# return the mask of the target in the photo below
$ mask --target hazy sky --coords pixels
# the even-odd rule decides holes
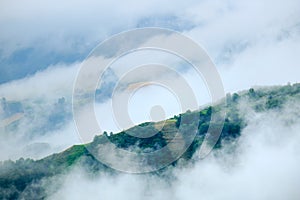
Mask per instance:
[[[207,53],[215,64],[222,80],[226,92],[233,92],[254,86],[292,83],[299,82],[300,66],[300,0],[294,0],[281,1],[265,0],[244,1],[218,0],[164,1],[159,0],[149,1],[132,0],[121,3],[115,0],[65,1],[45,1],[31,0],[25,1],[1,0],[0,8],[0,98],[4,97],[8,100],[27,102],[35,111],[36,119],[41,118],[46,110],[51,110],[51,106],[56,102],[58,98],[65,97],[68,104],[70,104],[74,81],[81,64],[85,57],[102,41],[117,33],[135,28],[156,27],[173,29],[191,38],[207,51]],[[171,93],[162,94],[163,90],[156,91],[160,99],[153,99],[153,87],[146,90],[138,90],[128,106],[128,111],[134,123],[150,120],[149,113],[155,104],[166,105],[165,116],[169,117],[180,112]],[[202,80],[191,71],[182,67],[182,74],[187,80],[193,89],[200,104],[209,101],[209,95]],[[98,121],[102,123],[104,130],[117,130],[112,114],[110,101],[106,101],[96,105]],[[74,134],[74,125],[71,119],[61,130],[57,130],[50,138],[47,137],[38,142],[50,141],[54,144],[68,138],[67,146],[79,140]],[[141,53],[123,60],[121,65],[133,60],[143,61],[150,58],[159,58],[159,56]],[[64,132],[63,139],[57,139],[60,132]],[[64,145],[59,144],[57,151],[64,149]],[[22,132],[26,131],[28,127],[22,125]],[[36,103],[42,101],[42,106]],[[162,56],[162,60],[167,59]]]
[[[219,69],[227,91],[242,89],[255,85],[275,84],[298,81],[299,68],[300,30],[300,4],[299,0],[277,1],[266,0],[244,1],[225,1],[217,0],[187,1],[181,2],[177,1],[140,1],[132,0],[122,3],[112,0],[92,1],[44,1],[32,0],[21,2],[14,0],[3,0],[0,4],[0,67],[1,71],[0,83],[10,81],[16,78],[20,78],[60,63],[65,63],[72,66],[74,62],[79,62],[86,57],[91,50],[99,43],[113,34],[130,29],[153,26],[174,29],[190,37],[204,47]]]
[[[68,118],[59,128],[51,130],[41,129],[49,124],[49,115],[54,112],[59,98],[64,97],[66,102],[66,114],[72,115],[71,109],[73,86],[77,74],[83,61],[99,43],[115,34],[135,28],[152,27],[168,28],[179,32],[189,37],[205,49],[218,70],[226,92],[235,92],[255,86],[294,83],[300,81],[300,0],[235,0],[187,0],[183,1],[165,0],[153,0],[149,1],[133,0],[124,1],[112,0],[68,0],[64,1],[54,0],[49,1],[31,0],[24,1],[10,0],[0,0],[0,100],[4,97],[10,102],[20,101],[28,111],[16,126],[13,134],[0,126],[0,160],[17,159],[21,157],[40,158],[55,152],[60,152],[74,144],[83,143],[78,134],[72,117]],[[300,109],[297,102],[287,105],[281,112],[273,111],[258,114],[246,107],[242,109],[247,114],[248,126],[243,130],[237,146],[236,154],[229,154],[231,145],[221,150],[219,159],[212,156],[188,168],[171,170],[175,180],[171,183],[161,178],[148,175],[123,175],[115,177],[106,176],[87,178],[85,173],[78,168],[57,179],[63,183],[61,188],[53,194],[52,185],[44,185],[49,191],[49,199],[80,199],[85,198],[124,199],[156,199],[213,199],[299,199],[299,121],[298,114]],[[163,114],[157,117],[169,117],[182,111],[178,105],[178,99],[170,91],[153,86],[139,89],[133,94],[128,106],[128,113],[134,124],[151,120],[151,109],[157,105],[161,105],[165,109]],[[110,100],[106,99],[95,104],[95,111],[98,122],[103,130],[119,131],[127,127],[118,127]],[[193,90],[200,105],[209,102],[210,97],[204,82],[191,70],[183,66],[177,66],[182,75]],[[176,65],[176,59],[160,54],[140,52],[124,58],[114,64],[116,68],[138,63],[153,60]],[[0,125],[5,117],[4,110],[0,107]],[[284,119],[295,119],[294,123],[287,126]],[[82,109],[81,115],[82,119],[89,120]],[[90,138],[99,133],[90,132]],[[173,77],[174,84],[180,79]]]

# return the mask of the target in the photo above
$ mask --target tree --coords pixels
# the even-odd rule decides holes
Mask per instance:
[[[250,99],[251,98],[255,98],[256,97],[256,93],[254,89],[252,88],[250,88],[248,92],[249,94]]]
[[[237,102],[239,100],[240,96],[236,93],[235,92],[232,96],[232,100],[233,102]]]

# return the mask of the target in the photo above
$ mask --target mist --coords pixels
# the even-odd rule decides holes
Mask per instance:
[[[147,51],[145,52],[136,52],[131,55],[125,56],[111,66],[109,71],[107,71],[107,76],[103,77],[104,87],[99,86],[101,93],[96,97],[95,106],[95,112],[101,131],[90,131],[88,138],[83,140],[77,132],[76,125],[73,120],[72,103],[72,95],[77,73],[82,65],[82,62],[74,63],[69,65],[61,64],[46,69],[26,78],[9,82],[4,84],[0,84],[0,97],[3,98],[7,105],[12,105],[17,104],[19,108],[17,109],[12,106],[6,106],[6,112],[4,112],[4,104],[0,106],[0,141],[1,147],[0,160],[16,160],[22,157],[27,158],[39,159],[51,154],[60,152],[76,144],[91,142],[94,136],[100,134],[104,131],[116,133],[125,130],[143,122],[164,120],[178,114],[187,111],[182,109],[179,100],[178,94],[166,87],[155,85],[151,85],[142,87],[138,86],[134,86],[135,80],[171,81],[179,88],[183,81],[188,84],[195,95],[199,107],[211,101],[210,96],[208,92],[203,79],[197,75],[192,67],[187,65],[182,64],[182,60],[173,55],[162,52]],[[114,92],[116,82],[125,74],[129,71],[141,66],[144,63],[160,63],[169,66],[175,66],[169,68],[177,71],[178,75],[169,73],[163,69],[149,77],[149,72],[143,73],[135,73],[134,76],[126,79],[130,82],[120,82],[117,84],[128,84],[127,91],[132,93],[127,105],[128,114],[130,117],[130,123],[126,124],[120,123],[120,117],[112,105],[112,95],[116,96],[125,91]],[[160,116],[155,120],[151,114],[151,110],[156,106],[160,106],[163,110]],[[80,118],[87,121],[87,126],[89,120],[85,112],[85,108],[81,108],[80,114]],[[13,120],[5,123],[8,118]],[[127,99],[120,99],[125,102]],[[196,108],[188,108],[193,110]]]
[[[115,34],[137,28],[155,27],[169,28],[189,37],[204,49],[215,65],[221,78],[225,93],[233,93],[253,87],[280,85],[299,82],[300,22],[300,0],[281,1],[277,0],[231,1],[212,0],[175,2],[171,0],[142,2],[134,0],[124,3],[108,0],[73,1],[71,2],[30,0],[25,2],[2,0],[0,4],[0,99],[0,161],[15,160],[22,158],[41,159],[51,154],[61,152],[74,145],[91,142],[96,135],[100,135],[104,131],[117,133],[144,122],[165,120],[187,110],[180,107],[177,94],[165,87],[147,84],[142,86],[134,83],[152,78],[156,80],[171,81],[177,89],[181,87],[180,77],[190,86],[200,108],[210,104],[212,99],[205,81],[177,57],[160,51],[154,52],[149,50],[130,52],[113,63],[105,78],[107,82],[101,83],[95,92],[95,113],[100,130],[87,132],[84,140],[78,131],[73,118],[72,101],[74,83],[84,60],[95,47]],[[79,164],[65,174],[42,180],[39,184],[45,189],[48,199],[119,199],[126,200],[155,199],[173,199],[177,200],[192,199],[283,199],[294,200],[299,199],[300,170],[300,103],[286,96],[289,100],[282,108],[259,112],[254,111],[246,100],[239,103],[240,114],[245,119],[247,125],[238,139],[224,142],[222,149],[216,149],[204,159],[200,160],[196,153],[190,163],[179,159],[177,167],[168,166],[161,175],[157,173],[136,175],[123,173],[111,174],[106,173],[92,174]],[[114,91],[114,84],[137,66],[149,64],[157,63],[172,67],[180,76],[172,76],[165,68],[150,75],[148,71],[133,74],[122,83],[126,92],[133,92],[129,100],[120,98],[120,102],[125,103],[131,122],[123,125],[117,120],[123,117],[114,110],[112,96],[118,97],[119,93]],[[89,126],[90,120],[84,107],[79,110],[80,118]],[[110,53],[114,47],[103,51],[99,59],[106,59],[105,55]],[[35,182],[23,193],[29,192]]]
[[[84,198],[91,199],[121,199],[125,200],[144,199],[174,199],[178,200],[191,199],[259,199],[294,199],[298,199],[300,195],[298,188],[300,181],[299,169],[300,165],[300,146],[299,148],[300,134],[299,115],[300,107],[297,102],[289,101],[282,110],[270,110],[266,112],[258,113],[249,108],[245,107],[245,102],[240,105],[242,114],[246,117],[248,126],[242,131],[242,135],[235,141],[226,142],[222,148],[211,153],[209,156],[202,160],[197,159],[197,152],[193,159],[195,164],[184,165],[175,167],[168,167],[162,175],[152,174],[142,174],[138,175],[122,173],[117,175],[102,174],[98,175],[91,175],[81,168],[77,167],[68,174],[63,176],[62,181],[62,185],[59,190],[53,193],[52,187],[47,185],[49,193],[49,199],[80,199]]]

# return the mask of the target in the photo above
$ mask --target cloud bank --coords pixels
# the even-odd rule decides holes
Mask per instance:
[[[39,128],[50,124],[51,115],[55,110],[59,99],[65,97],[66,109],[70,113],[72,89],[76,75],[82,61],[97,44],[113,34],[133,28],[152,26],[174,29],[190,37],[205,48],[220,72],[226,92],[232,92],[258,85],[286,84],[288,82],[299,82],[300,22],[300,4],[299,0],[277,1],[229,1],[213,0],[176,2],[172,1],[159,1],[143,2],[131,0],[125,4],[114,1],[76,1],[68,2],[50,1],[42,3],[36,0],[21,2],[3,0],[0,4],[0,98],[5,97],[7,101],[20,102],[25,105],[24,109],[32,109],[22,122],[18,126],[14,135],[8,130],[0,129],[0,160],[15,159],[22,157],[40,158],[81,142],[76,133],[76,128],[71,117],[66,119],[57,129],[45,131]],[[122,175],[114,177],[107,175],[91,178],[86,173],[79,169],[67,175],[62,187],[56,193],[50,193],[50,199],[130,199],[251,199],[296,199],[300,196],[298,188],[300,179],[298,171],[300,167],[299,148],[299,108],[296,104],[291,104],[281,113],[272,112],[261,114],[250,113],[248,126],[244,131],[233,154],[227,154],[233,151],[231,145],[207,159],[185,169],[170,169],[172,181],[152,175]],[[143,114],[149,112],[152,102],[147,90],[134,96],[130,105],[135,124],[146,120],[149,116]],[[110,101],[97,104],[99,122],[104,125],[103,129],[110,130],[116,129],[111,118]],[[203,95],[204,85],[194,73],[183,67],[182,72],[194,87],[198,99],[206,99],[210,96]],[[164,97],[160,103],[175,108],[167,114],[178,112],[169,94],[159,94]],[[141,62],[148,57],[145,53],[122,61],[130,66],[132,59],[139,58]],[[294,124],[289,124],[286,119],[295,119]],[[0,119],[4,113],[1,107]],[[136,105],[145,109],[135,109]]]
[[[189,167],[167,169],[167,176],[160,176],[148,174],[138,175],[123,174],[114,176],[108,175],[91,176],[84,171],[77,168],[69,174],[63,180],[63,186],[56,192],[50,194],[49,199],[80,199],[84,198],[95,199],[158,199],[174,199],[178,200],[191,199],[209,199],[213,200],[220,199],[298,199],[300,194],[298,188],[300,182],[298,170],[300,166],[300,160],[299,155],[300,149],[298,144],[300,140],[299,131],[299,118],[297,118],[300,107],[294,102],[289,102],[283,111],[270,111],[262,113],[256,113],[250,109],[246,117],[248,118],[248,126],[243,130],[241,138],[234,143],[226,144],[224,148],[215,152],[205,159],[197,162]]]
[[[83,60],[96,45],[113,34],[130,29],[153,26],[173,29],[182,32],[196,41],[205,48],[222,73],[226,90],[237,90],[254,85],[275,84],[290,82],[295,82],[299,80],[294,74],[299,73],[299,60],[297,56],[299,49],[299,10],[300,6],[298,0],[289,0],[285,2],[268,0],[260,1],[222,1],[218,0],[210,1],[187,1],[183,2],[161,1],[142,2],[133,0],[126,3],[107,1],[75,1],[69,2],[47,1],[42,4],[35,0],[25,2],[1,1],[0,20],[1,31],[0,38],[0,52],[2,75],[0,81],[5,82],[28,75],[60,63],[70,63]],[[240,83],[231,81],[238,76],[246,77],[238,79]],[[269,74],[272,78],[264,79]]]

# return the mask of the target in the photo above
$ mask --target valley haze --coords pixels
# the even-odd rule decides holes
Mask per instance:
[[[32,0],[27,1],[1,0],[0,8],[0,199],[96,199],[107,200],[172,199],[176,200],[197,199],[211,200],[228,199],[255,199],[259,200],[278,199],[298,200],[300,196],[300,146],[300,78],[300,0],[274,1],[269,0],[239,1],[228,0],[146,1],[131,0],[124,2],[105,0],[44,1]],[[95,118],[102,132],[89,131],[84,137],[79,131],[74,120],[74,87],[80,71],[91,54],[101,43],[130,30],[142,30],[148,28],[159,28],[175,32],[189,38],[202,48],[216,69],[224,88],[224,97],[214,102],[205,78],[197,73],[192,65],[176,54],[157,49],[135,50],[121,56],[106,69],[93,94]],[[118,149],[142,155],[157,151],[167,146],[170,157],[140,160],[131,160],[112,151],[97,151],[108,142],[105,137]],[[191,89],[198,108],[183,109],[178,94],[165,85],[138,81],[151,79],[172,84],[178,88],[184,83]],[[201,146],[206,137],[211,137],[207,130],[211,124],[222,128],[217,143],[212,145],[213,150],[205,157],[201,157]],[[125,103],[131,123],[121,123],[114,104],[114,98],[122,97],[123,91],[130,92],[130,98]],[[97,61],[109,60],[112,53],[134,44],[125,39],[120,43],[108,46],[93,58]],[[183,137],[191,135],[193,128],[195,135],[191,144],[178,158],[170,153],[181,146],[175,135],[180,129]],[[84,106],[79,111],[80,119],[87,124],[91,122],[83,100],[79,104]],[[157,71],[133,73],[143,65],[162,66]],[[115,169],[111,163],[119,163],[136,174]],[[116,158],[106,164],[96,157],[97,152],[108,158]],[[130,134],[153,134],[157,134],[147,138],[135,138]],[[148,173],[138,173],[141,166],[156,169]],[[210,121],[214,111],[221,120],[224,111],[225,120]],[[152,40],[145,35],[138,43],[149,44]],[[173,160],[166,166],[156,166],[168,160]],[[169,46],[185,45],[179,42]],[[160,43],[169,41],[170,35]],[[132,165],[135,161],[140,163]]]

